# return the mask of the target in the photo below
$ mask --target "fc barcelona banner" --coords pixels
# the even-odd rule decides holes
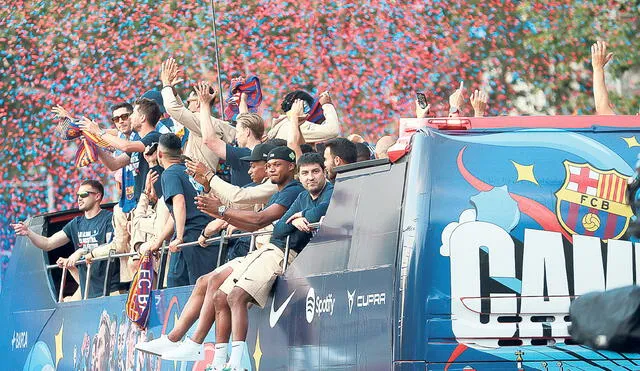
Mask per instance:
[[[145,329],[146,327],[149,315],[149,301],[155,274],[153,262],[153,255],[148,250],[141,258],[139,268],[132,281],[130,291],[126,304],[126,308],[127,317],[133,322],[137,324],[140,329]]]

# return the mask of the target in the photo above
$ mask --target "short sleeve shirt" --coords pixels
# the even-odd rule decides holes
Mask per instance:
[[[240,158],[252,155],[251,154],[251,149],[244,147],[237,147],[227,144],[226,145],[226,158],[225,162],[231,167],[231,184],[241,187],[252,182],[248,172],[250,165],[249,161],[240,160]]]
[[[95,217],[88,219],[83,215],[75,218],[65,225],[62,230],[73,243],[76,250],[81,248],[85,248],[91,250],[101,245],[111,242],[113,237],[112,212],[105,210],[101,210]],[[101,296],[103,292],[103,288],[106,272],[107,260],[101,260],[93,263],[91,270],[90,281],[90,286],[88,296],[90,298]],[[117,290],[119,282],[119,264],[112,264],[111,287],[111,291]],[[81,280],[80,284],[84,295],[86,276],[86,265],[80,265],[79,270]]]
[[[282,190],[277,192],[271,197],[266,205],[265,204],[265,209],[274,204],[278,204],[284,207],[288,210],[300,193],[306,190],[298,180],[293,180],[286,185]]]
[[[196,240],[201,232],[212,219],[207,215],[198,210],[195,205],[195,197],[198,193],[199,184],[185,173],[187,167],[183,164],[174,164],[165,169],[161,176],[162,190],[165,202],[172,215],[174,215],[173,197],[180,194],[184,196],[186,209],[186,217],[184,237],[184,242],[191,242]]]
[[[140,195],[144,189],[147,174],[149,170],[149,165],[145,159],[142,152],[133,152],[128,154],[130,158],[130,162],[129,166],[131,166],[135,176],[135,187],[134,192],[135,196],[135,200],[139,200]],[[146,147],[158,142],[161,134],[156,131],[152,131],[140,139],[140,140],[144,145]]]

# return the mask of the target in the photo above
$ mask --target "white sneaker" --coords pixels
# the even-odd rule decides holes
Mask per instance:
[[[136,344],[135,348],[140,351],[160,356],[164,353],[179,346],[181,342],[173,342],[169,340],[167,335],[161,335],[161,337],[148,342],[143,342]]]
[[[227,364],[220,370],[225,371],[247,371],[247,369],[241,368],[233,367],[229,364]]]
[[[161,357],[163,360],[184,361],[199,361],[204,360],[204,345],[196,343],[187,337],[180,345],[180,346],[168,351],[163,353]]]

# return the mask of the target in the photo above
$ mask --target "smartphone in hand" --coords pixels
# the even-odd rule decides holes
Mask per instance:
[[[416,95],[419,106],[423,109],[425,109],[427,106],[428,105],[425,94],[421,92],[416,92]]]

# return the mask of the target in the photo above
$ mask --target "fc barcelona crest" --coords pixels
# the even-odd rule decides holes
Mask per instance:
[[[633,214],[631,208],[626,202],[627,180],[626,176],[614,170],[603,171],[592,167],[589,163],[580,164],[564,161],[566,176],[563,186],[556,192],[557,201],[556,213],[560,223],[569,233],[597,237],[603,240],[620,238],[628,228],[630,218]]]

